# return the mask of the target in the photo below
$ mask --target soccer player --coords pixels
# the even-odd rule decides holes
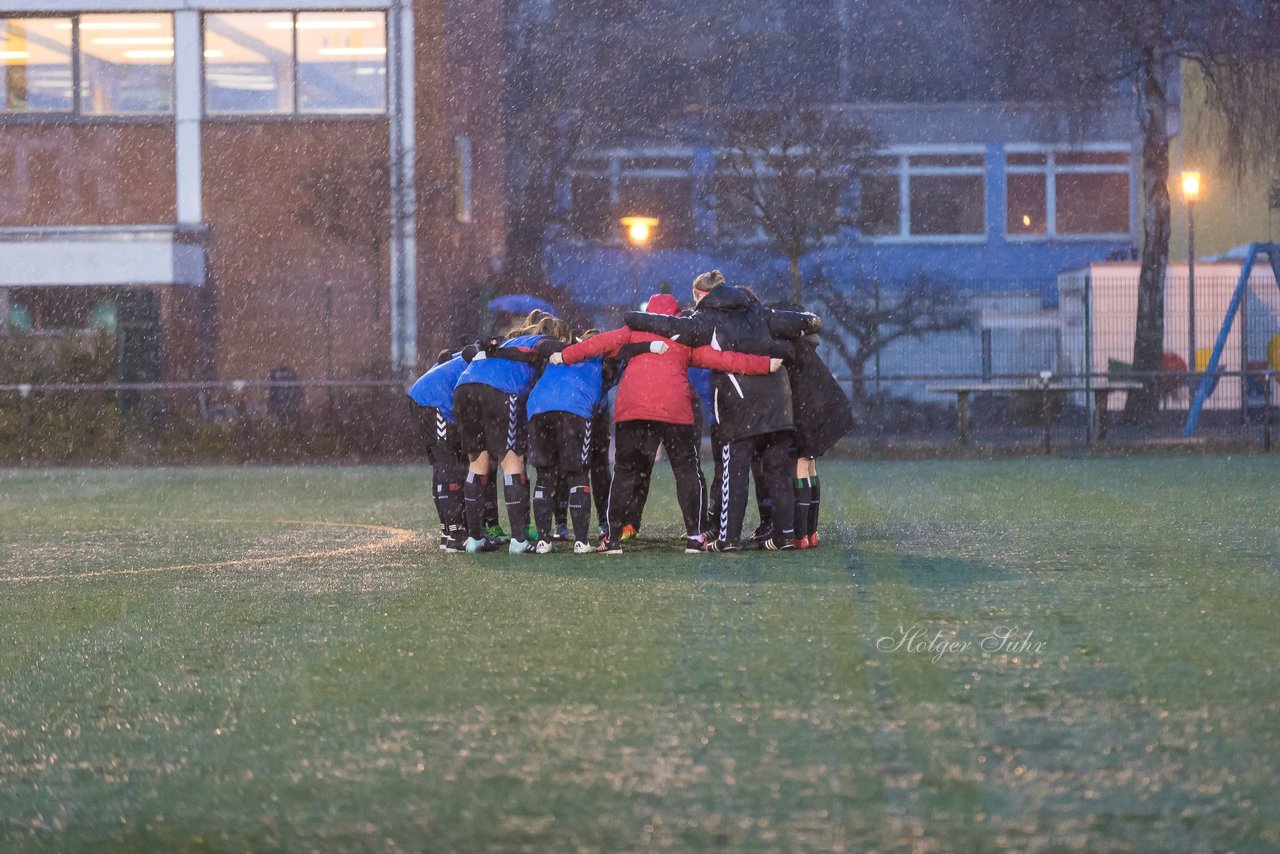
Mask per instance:
[[[625,520],[638,518],[640,512],[634,506],[640,481],[650,474],[659,443],[665,445],[675,479],[677,495],[686,531],[686,553],[700,553],[704,544],[701,526],[698,444],[687,372],[691,364],[746,375],[767,374],[780,368],[782,360],[722,351],[709,347],[693,349],[682,343],[623,327],[574,345],[551,358],[552,363],[572,364],[606,354],[615,355],[632,342],[649,342],[651,351],[629,358],[620,380],[615,408],[615,469],[608,507],[607,538],[599,550],[612,555],[622,553],[620,534]],[[674,296],[656,293],[649,301],[647,311],[670,318],[680,310]]]
[[[508,358],[476,358],[460,375],[454,393],[454,410],[459,428],[462,447],[470,459],[463,492],[467,532],[466,551],[472,553],[497,550],[502,544],[485,535],[483,524],[483,501],[491,459],[498,460],[503,480],[503,495],[512,537],[508,550],[514,554],[532,552],[536,547],[525,538],[529,520],[529,492],[524,457],[527,446],[525,402],[536,377],[536,363],[570,339],[570,329],[564,321],[548,316],[513,333],[501,346],[527,355],[531,361]]]
[[[771,550],[793,549],[795,535],[790,450],[795,440],[790,384],[786,372],[750,377],[730,370],[718,370],[714,376],[713,408],[717,423],[717,481],[712,488],[719,491],[718,537],[707,545],[709,551],[737,551],[748,497],[749,472],[753,458],[760,457],[768,493],[773,497],[774,535],[762,545]],[[627,313],[626,324],[633,329],[676,338],[690,346],[709,345],[718,349],[765,355],[779,352],[774,337],[793,339],[819,330],[821,322],[811,313],[769,310],[741,289],[728,285],[720,271],[710,271],[694,279],[693,294],[697,307],[689,317],[666,316],[652,311]]]

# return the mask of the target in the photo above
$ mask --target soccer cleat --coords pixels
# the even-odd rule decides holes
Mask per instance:
[[[589,542],[581,541],[576,541],[573,546],[573,554],[589,554],[595,551]]]
[[[443,533],[439,535],[438,548],[442,551],[448,551],[449,536]]]
[[[598,553],[614,555],[623,553],[620,542],[605,540],[595,549]]]
[[[787,539],[780,539],[771,537],[762,542],[760,546],[762,550],[776,551],[785,550],[795,550],[795,546],[791,540]]]
[[[552,541],[541,539],[536,542],[535,550],[537,554],[548,554],[554,552],[554,546]]]
[[[687,554],[699,554],[704,550],[707,540],[705,534],[697,534],[699,535],[687,537],[685,552]]]
[[[792,542],[795,548],[799,550],[804,550],[810,548],[808,536],[795,539],[793,539]]]
[[[759,544],[773,536],[773,529],[771,524],[762,523],[755,529],[750,538],[751,542]]]
[[[511,539],[508,543],[508,550],[510,554],[520,554],[533,553],[535,550],[535,545],[527,540],[521,540]]]
[[[819,540],[818,533],[815,531],[808,536],[809,548],[819,548]]]
[[[503,543],[496,539],[487,536],[480,538],[467,538],[464,544],[464,549],[467,554],[483,553],[496,551],[502,547]]]
[[[705,547],[705,551],[709,552],[726,553],[739,552],[739,546],[735,543],[731,543],[724,540],[717,539],[708,541]]]
[[[637,538],[639,532],[637,528],[629,524],[623,526],[621,534],[621,540],[625,541]]]
[[[555,540],[560,540],[567,541],[572,539],[567,524],[561,524],[557,525],[554,536]]]
[[[509,537],[500,525],[490,525],[485,532],[485,536],[490,539],[501,540],[507,540]]]
[[[447,553],[461,553],[466,551],[466,537],[451,537],[445,537],[440,546],[441,550]]]

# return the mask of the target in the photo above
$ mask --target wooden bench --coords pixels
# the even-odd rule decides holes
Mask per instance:
[[[1107,427],[1107,401],[1110,394],[1116,391],[1133,391],[1142,388],[1142,383],[1099,380],[1087,383],[1083,381],[1054,382],[1049,375],[1042,374],[1040,380],[943,384],[925,386],[928,392],[955,394],[957,399],[957,425],[961,444],[968,442],[969,422],[969,399],[973,393],[1004,394],[1035,392],[1041,393],[1041,405],[1044,454],[1051,451],[1051,418],[1050,395],[1056,392],[1083,392],[1093,394],[1093,417],[1088,436],[1089,445],[1105,442]]]

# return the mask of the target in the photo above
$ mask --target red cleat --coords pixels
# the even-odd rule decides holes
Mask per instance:
[[[810,548],[809,540],[807,536],[796,539],[792,541],[796,549],[802,550]]]

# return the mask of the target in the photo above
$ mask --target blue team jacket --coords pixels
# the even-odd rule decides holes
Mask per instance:
[[[422,407],[434,407],[447,422],[453,423],[453,392],[458,379],[468,365],[459,354],[455,354],[450,360],[432,367],[409,388],[407,394],[417,404]]]
[[[715,423],[715,412],[712,389],[712,370],[704,368],[695,368],[691,367],[688,371],[688,378],[691,384],[702,400],[704,414],[710,423]]]
[[[573,365],[549,365],[535,385],[527,400],[527,414],[529,418],[545,412],[564,411],[590,419],[602,396],[603,359],[598,357]]]
[[[461,374],[457,381],[457,385],[476,383],[487,385],[509,394],[526,395],[535,380],[535,371],[532,365],[522,362],[500,358],[487,358],[472,361]],[[502,342],[502,347],[512,347],[531,350],[545,335],[526,335],[516,337]]]

